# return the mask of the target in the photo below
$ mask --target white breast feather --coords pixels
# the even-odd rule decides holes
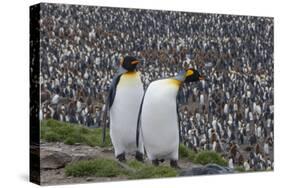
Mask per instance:
[[[161,158],[172,159],[176,160],[178,157],[179,129],[178,131],[178,119],[176,102],[176,98],[179,87],[177,87],[166,80],[159,80],[151,83],[145,95],[142,112],[142,127],[144,143],[148,156],[152,160],[156,158],[161,159]]]

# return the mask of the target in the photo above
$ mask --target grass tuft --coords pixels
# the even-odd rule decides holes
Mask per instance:
[[[145,167],[146,165],[143,163],[136,160],[131,160],[133,161],[128,161],[127,164],[128,166],[136,170],[139,170]]]
[[[156,167],[149,164],[145,164],[134,160],[129,162],[128,160],[127,165],[137,171],[134,172],[128,171],[118,164],[116,161],[108,159],[96,159],[92,160],[84,160],[76,162],[69,164],[65,167],[65,173],[67,176],[82,177],[88,176],[105,177],[127,176],[130,179],[137,179],[154,178],[169,177],[173,177],[177,176],[177,171],[171,167],[165,166],[160,166]]]
[[[194,151],[191,149],[187,148],[184,144],[180,144],[179,147],[179,154],[180,158],[187,158],[191,161],[194,161],[196,155],[195,151]]]
[[[66,144],[72,145],[76,143],[85,144],[91,146],[98,146],[103,147],[110,146],[111,144],[108,129],[107,132],[106,141],[104,145],[102,142],[102,129],[100,128],[90,128],[84,127],[81,125],[62,122],[56,120],[50,119],[49,120],[45,120],[41,121],[41,139],[50,142],[59,142],[57,141],[63,142]]]
[[[222,156],[217,153],[212,151],[202,151],[198,153],[195,157],[194,162],[197,163],[204,165],[211,163],[213,163],[223,166],[227,166],[227,161],[221,157]]]
[[[61,137],[55,132],[46,132],[44,136],[46,141],[51,142],[56,142],[61,140]]]
[[[245,168],[242,166],[236,166],[235,169],[235,171],[240,172],[245,172]]]
[[[80,161],[70,164],[65,167],[65,173],[67,176],[82,177],[87,176],[106,177],[114,177],[124,173],[124,170],[120,167],[116,161],[108,159],[97,159],[93,160],[90,160]]]
[[[145,165],[145,166],[134,173],[129,174],[129,179],[139,179],[154,178],[171,177],[176,177],[177,175],[177,171],[174,169],[170,167],[166,166],[160,166],[156,167],[151,165]]]

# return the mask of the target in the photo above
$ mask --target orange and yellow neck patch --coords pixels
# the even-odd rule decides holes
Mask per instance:
[[[180,86],[182,82],[178,80],[174,79],[168,79],[168,83],[174,86],[179,87],[180,87]]]
[[[121,77],[118,86],[119,84],[119,87],[131,85],[134,85],[138,83],[139,82],[141,82],[140,79],[139,73],[134,71],[135,72],[127,72],[123,74],[122,75]]]
[[[122,77],[126,78],[129,77],[127,78],[136,77],[138,74],[138,72],[134,71],[129,71],[131,72],[127,72],[122,75]]]

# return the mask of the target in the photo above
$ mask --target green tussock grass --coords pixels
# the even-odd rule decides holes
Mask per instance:
[[[129,174],[129,179],[141,179],[154,178],[171,177],[176,177],[177,175],[177,171],[174,169],[170,167],[166,166],[157,166],[147,165],[145,166],[137,171],[137,172]]]
[[[141,162],[134,160],[127,162],[127,165],[135,170],[137,170],[133,173],[131,172],[127,174],[129,179],[139,179],[152,178],[171,177],[176,177],[177,175],[177,171],[174,169],[168,166],[154,166],[150,164],[145,164]]]
[[[181,159],[187,158],[188,159],[191,161],[194,161],[196,155],[195,151],[194,151],[191,149],[187,148],[184,144],[180,144],[179,147],[179,155]]]
[[[205,165],[207,164],[214,163],[223,166],[227,166],[227,162],[219,153],[212,151],[200,151],[197,153],[191,149],[186,147],[184,144],[180,144],[179,147],[179,153],[180,159],[187,159],[194,163]]]
[[[242,166],[236,166],[235,169],[235,171],[240,172],[245,172],[245,168]]]
[[[42,120],[41,123],[40,136],[42,140],[44,140],[48,142],[63,142],[66,144],[72,145],[78,143],[85,144],[91,146],[99,146],[103,147],[110,146],[111,144],[109,136],[108,129],[107,131],[105,144],[102,143],[102,129],[100,128],[88,128],[81,125],[57,121],[57,120],[50,119],[48,120]]]
[[[204,165],[208,164],[213,163],[223,166],[227,166],[227,161],[219,154],[215,152],[211,151],[202,151],[198,153],[197,153],[195,157],[193,162]]]
[[[127,162],[127,165],[135,170],[134,174],[133,172],[127,173],[128,178],[131,179],[139,179],[152,178],[171,177],[175,177],[177,176],[177,172],[175,169],[168,166],[155,166],[151,164],[147,164],[134,160]]]
[[[139,170],[145,167],[146,165],[144,163],[134,160],[130,161],[128,161],[127,164],[128,166],[136,170]]]
[[[124,174],[124,170],[120,167],[116,161],[108,159],[95,159],[97,160],[92,160],[80,161],[70,164],[65,167],[65,174],[68,176],[80,177],[87,176],[106,177],[116,177],[116,176]]]
[[[172,177],[177,177],[177,171],[171,167],[165,166],[159,166],[157,167],[150,164],[146,164],[133,160],[126,163],[133,171],[124,168],[120,165],[114,160],[108,159],[95,159],[93,160],[84,160],[76,162],[69,164],[65,167],[65,172],[66,176],[83,177],[91,176],[102,177],[109,177],[124,176],[130,179],[140,179],[151,178]]]

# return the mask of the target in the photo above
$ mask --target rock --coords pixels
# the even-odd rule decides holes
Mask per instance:
[[[83,153],[73,153],[72,156],[72,162],[74,162],[82,160],[89,160],[97,158],[96,157],[96,155],[91,154],[91,155]]]
[[[183,169],[179,175],[180,176],[190,176],[199,175],[216,174],[222,174],[233,173],[234,171],[229,168],[225,167],[215,164],[208,164],[208,165],[200,167],[194,167],[190,169]]]
[[[64,166],[72,161],[72,157],[70,155],[63,152],[50,150],[42,150],[41,148],[40,155],[40,168],[43,169],[56,169],[64,167]]]
[[[88,181],[93,181],[94,179],[90,177],[88,177],[87,176],[86,181],[90,182]]]
[[[83,145],[67,145],[63,143],[44,143],[40,148],[40,153],[41,169],[46,170],[48,170],[62,168],[67,164],[71,162],[74,162],[82,160],[90,160],[102,156],[102,152],[101,151],[89,146]]]
[[[104,153],[112,153],[113,152],[113,148],[111,147],[109,148],[103,148],[100,150]]]

